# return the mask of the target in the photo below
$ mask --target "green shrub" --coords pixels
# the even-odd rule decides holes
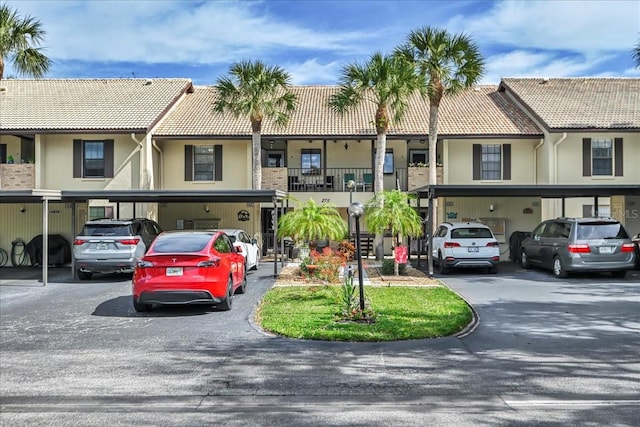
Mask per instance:
[[[394,263],[395,263],[393,259],[385,259],[382,264],[381,269],[381,273],[384,275],[393,275],[394,273]],[[405,274],[406,270],[406,264],[399,264],[399,274],[401,275]]]

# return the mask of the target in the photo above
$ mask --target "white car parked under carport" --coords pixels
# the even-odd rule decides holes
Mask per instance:
[[[257,240],[250,237],[244,230],[238,229],[221,229],[221,231],[225,232],[230,238],[235,247],[239,248],[242,254],[245,258],[245,271],[251,270],[255,270],[258,268],[260,257],[260,249],[257,244]]]

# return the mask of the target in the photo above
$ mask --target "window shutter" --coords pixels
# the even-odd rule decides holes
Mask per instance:
[[[214,148],[214,181],[221,181],[222,179],[222,145],[215,145]]]
[[[82,178],[82,140],[78,139],[73,139],[73,178]]]
[[[105,178],[114,178],[114,140],[104,140],[104,156],[105,168],[104,170]]]
[[[193,145],[185,145],[184,165],[185,165],[184,169],[185,173],[184,180],[187,181],[193,181]]]
[[[482,152],[482,148],[481,144],[473,144],[473,180],[481,180],[481,168]]]
[[[614,138],[614,145],[615,167],[615,176],[623,176],[623,138]]]
[[[583,138],[583,176],[591,176],[591,138]]]
[[[503,144],[502,148],[503,150],[503,180],[511,180],[511,144]]]

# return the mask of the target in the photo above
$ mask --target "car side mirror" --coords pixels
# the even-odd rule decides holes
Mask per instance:
[[[257,245],[257,239],[253,238],[251,241],[252,244]]]

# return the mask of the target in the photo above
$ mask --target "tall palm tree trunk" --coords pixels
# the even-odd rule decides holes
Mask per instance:
[[[261,188],[262,177],[261,156],[261,133],[254,131],[252,134],[252,169],[253,175],[252,188],[255,190],[260,190]]]
[[[381,194],[384,190],[384,161],[386,149],[386,133],[382,132],[377,134],[377,139],[375,159],[375,171],[374,192],[376,195]],[[384,233],[376,233],[374,241],[375,254],[376,260],[384,260]],[[380,207],[383,207],[384,203],[384,198],[380,197],[379,200]]]

